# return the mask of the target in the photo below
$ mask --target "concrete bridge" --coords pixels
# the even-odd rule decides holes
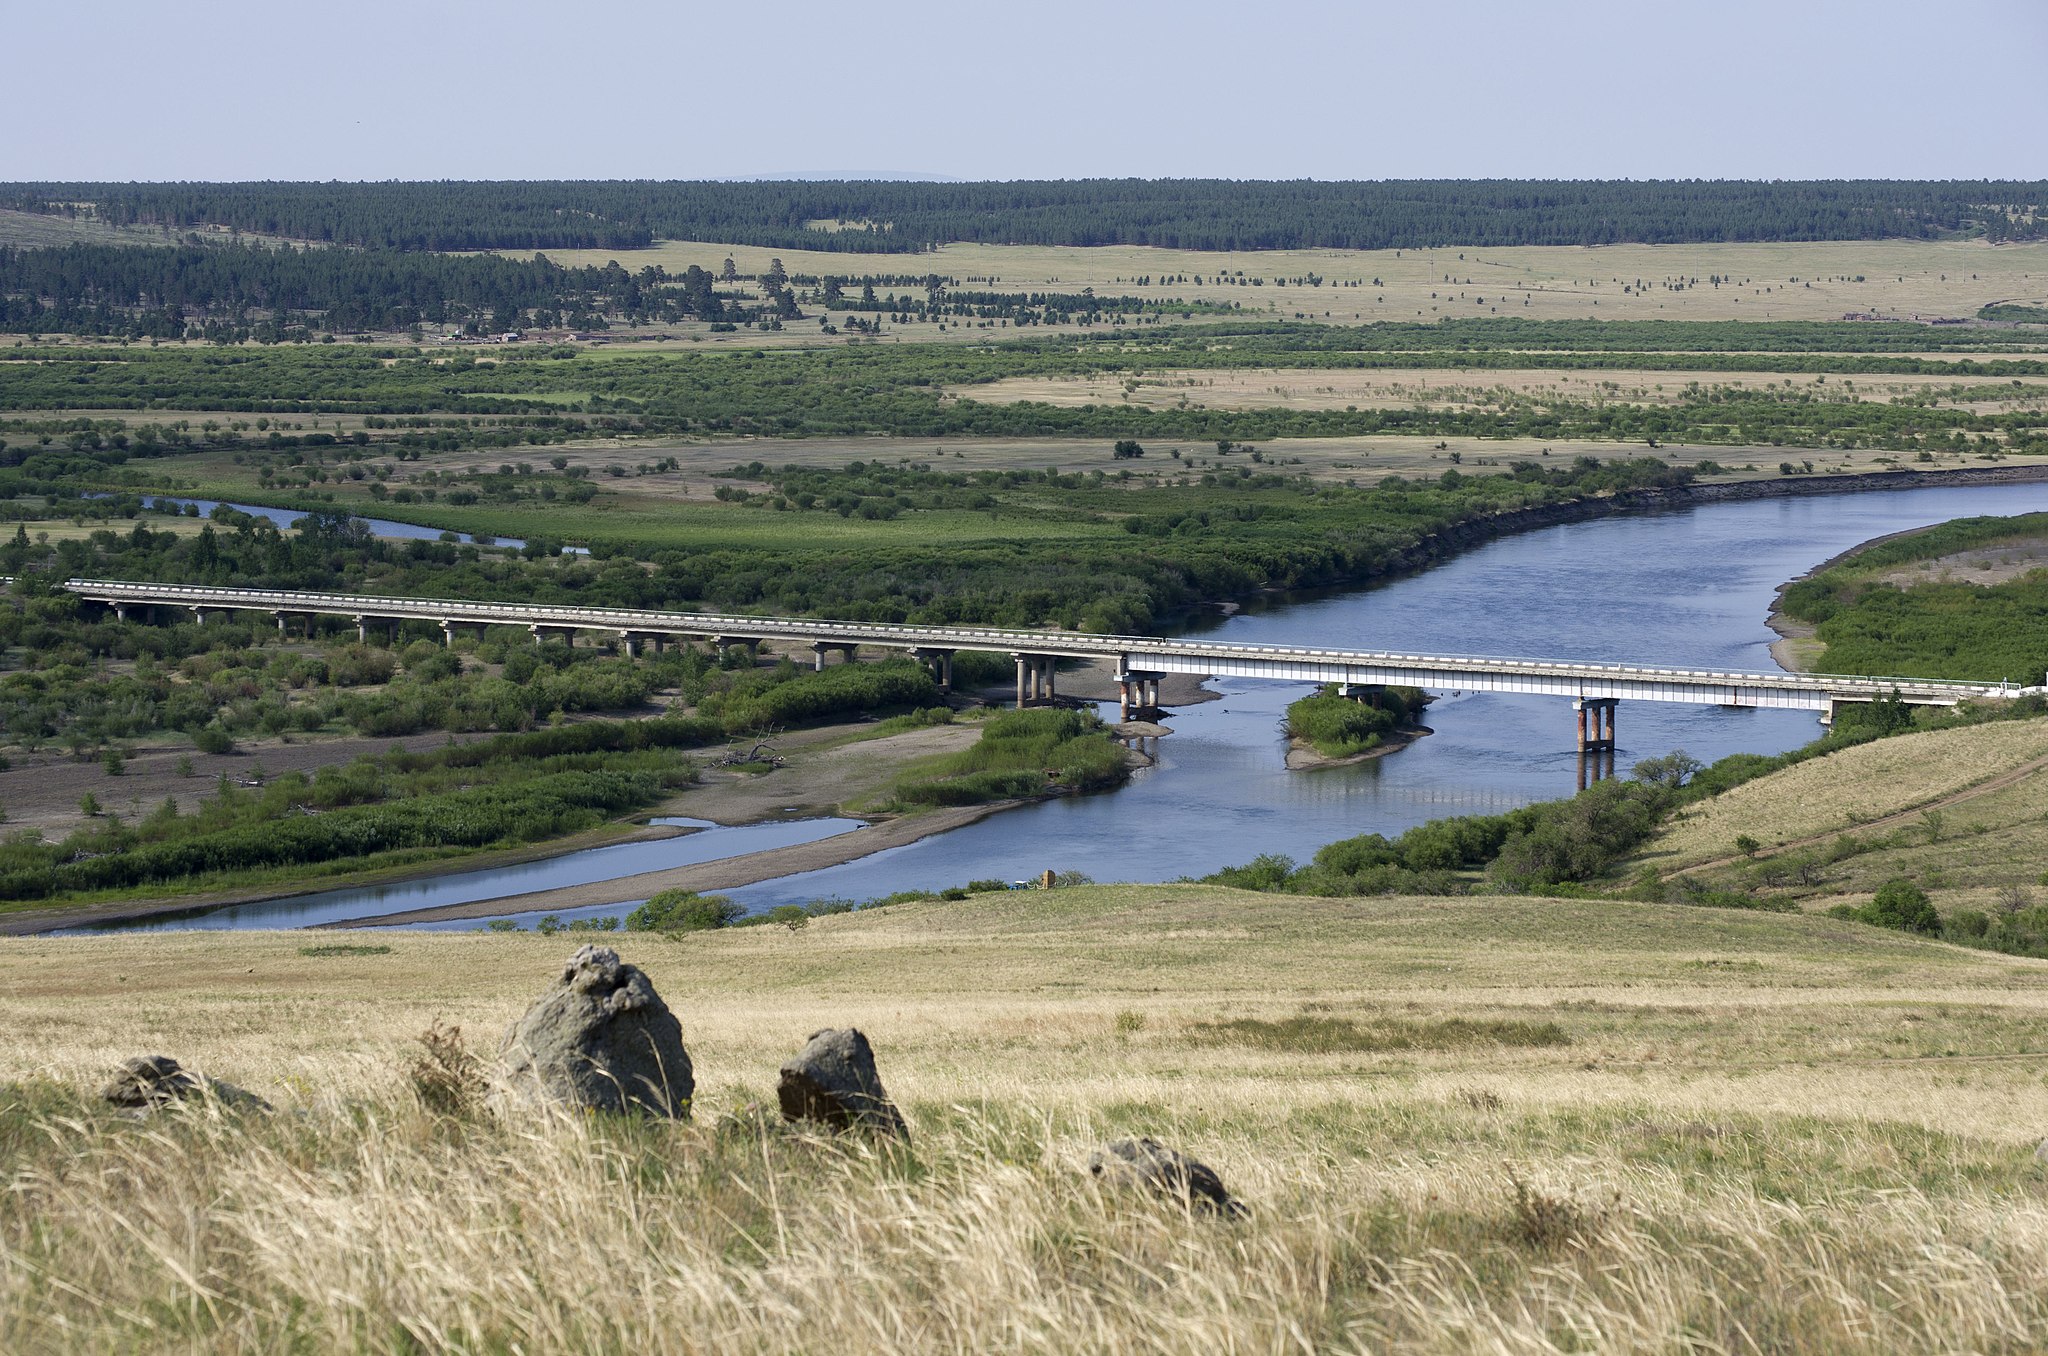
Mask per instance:
[[[594,631],[630,654],[668,642],[697,641],[756,650],[764,642],[810,647],[819,670],[834,651],[850,661],[861,646],[906,652],[932,667],[942,686],[951,689],[953,655],[962,651],[1007,654],[1015,663],[1018,707],[1055,700],[1057,663],[1065,658],[1113,663],[1125,718],[1159,711],[1158,681],[1167,674],[1215,675],[1337,685],[1349,696],[1396,684],[1426,689],[1549,695],[1571,699],[1577,714],[1581,750],[1613,750],[1616,707],[1622,699],[1822,712],[1830,720],[1838,705],[1897,697],[1910,704],[1949,705],[2048,690],[2011,685],[1902,678],[1704,670],[1560,660],[1455,656],[1086,634],[1076,632],[928,626],[504,602],[482,602],[74,579],[63,587],[126,618],[142,607],[188,610],[201,624],[218,612],[255,612],[272,616],[283,633],[292,620],[335,615],[354,621],[360,638],[403,621],[431,621],[451,645],[458,633],[494,626],[525,626],[537,642]]]

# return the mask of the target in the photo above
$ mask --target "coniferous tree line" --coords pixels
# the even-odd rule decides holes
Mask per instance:
[[[547,181],[379,183],[20,183],[0,185],[0,206],[38,212],[92,212],[110,222],[183,231],[209,226],[295,239],[399,250],[640,248],[661,237],[860,253],[916,252],[949,241],[1059,245],[1130,244],[1189,249],[1378,248],[1921,238],[1968,232],[1996,239],[2036,239],[2048,233],[2048,181],[1677,181],[1422,180],[1354,182],[1123,179],[992,183]]]
[[[637,320],[728,319],[742,314],[729,296],[715,292],[711,274],[695,265],[676,275],[658,266],[561,267],[542,256],[520,261],[493,256],[445,256],[378,250],[268,248],[243,244],[185,245],[163,248],[76,244],[58,248],[22,249],[0,247],[0,331],[180,338],[209,321],[230,326],[291,317],[337,331],[402,329],[417,325],[509,329],[531,324],[603,327],[607,314]]]

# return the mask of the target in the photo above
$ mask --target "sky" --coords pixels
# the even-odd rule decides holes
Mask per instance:
[[[0,2],[0,28],[11,50],[0,180],[703,178],[884,175],[965,179],[1209,176],[1235,178],[2048,178],[2048,0],[1739,0],[1337,3],[1095,0],[720,4],[649,0],[349,0]]]

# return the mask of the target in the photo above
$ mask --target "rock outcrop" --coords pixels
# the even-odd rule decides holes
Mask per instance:
[[[1238,1217],[1246,1213],[1245,1206],[1230,1195],[1218,1174],[1206,1165],[1148,1137],[1119,1139],[1092,1154],[1087,1165],[1091,1175],[1108,1187],[1142,1189],[1181,1202],[1191,1209]]]
[[[509,1029],[500,1050],[499,1078],[503,1094],[610,1112],[633,1112],[666,1117],[687,1118],[694,1091],[693,1071],[679,1024],[642,970],[623,961],[613,948],[585,944],[570,959],[557,982]]]
[[[231,1109],[269,1112],[273,1107],[262,1097],[223,1081],[183,1068],[177,1060],[165,1055],[146,1055],[125,1060],[116,1075],[101,1090],[102,1099],[123,1110],[142,1115],[182,1103],[210,1101]]]
[[[781,1067],[777,1094],[785,1120],[819,1122],[835,1130],[858,1129],[880,1136],[909,1139],[907,1126],[881,1084],[870,1043],[858,1029],[825,1029],[813,1034],[801,1052]]]

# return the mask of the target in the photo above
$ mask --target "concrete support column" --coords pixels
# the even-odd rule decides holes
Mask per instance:
[[[1047,657],[1041,661],[1042,671],[1043,696],[1050,701],[1056,696],[1056,674],[1057,658]]]
[[[449,620],[444,620],[439,624],[444,634],[444,644],[448,647],[452,648],[455,638],[457,624]]]
[[[1132,684],[1128,674],[1119,674],[1117,677],[1119,692],[1120,721],[1130,722],[1132,702]]]
[[[126,622],[128,618],[126,605],[118,602],[114,604],[114,611],[118,622]]]
[[[942,652],[939,657],[940,671],[940,686],[943,693],[952,694],[954,687],[954,653],[950,651]]]
[[[623,657],[632,658],[636,655],[635,641],[632,632],[622,630],[619,634],[619,648]]]
[[[195,606],[191,609],[194,615],[195,620],[195,624],[203,627],[206,623],[207,618],[207,614],[204,608]]]
[[[1589,750],[1613,750],[1616,745],[1616,716],[1617,698],[1581,698],[1573,701],[1578,720],[1578,746],[1581,752]]]
[[[1015,708],[1019,710],[1024,709],[1027,699],[1026,687],[1029,661],[1027,656],[1017,653],[1014,657],[1017,666],[1016,677]]]
[[[826,654],[830,646],[825,642],[814,642],[812,647],[814,652],[814,672],[822,672],[826,666]]]

